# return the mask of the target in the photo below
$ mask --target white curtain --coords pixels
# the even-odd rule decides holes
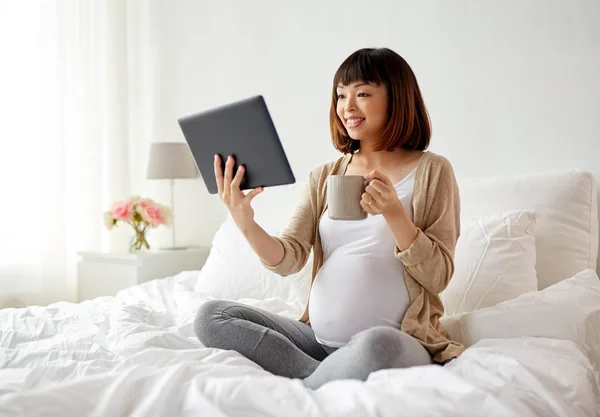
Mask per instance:
[[[128,236],[125,230],[105,231],[101,215],[113,201],[129,196],[133,187],[139,192],[143,174],[146,144],[152,140],[152,125],[141,121],[152,112],[158,95],[139,88],[151,84],[158,76],[147,27],[149,21],[144,1],[101,0],[54,1],[36,0],[0,0],[0,50],[3,56],[0,68],[0,217],[0,296],[11,297],[19,304],[44,304],[59,300],[76,301],[76,266],[78,250],[118,250],[126,248]]]

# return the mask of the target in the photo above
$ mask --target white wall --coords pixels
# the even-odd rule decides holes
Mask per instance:
[[[153,0],[160,67],[161,98],[157,137],[183,141],[176,117],[256,94],[264,95],[296,176],[302,180],[312,167],[337,156],[329,140],[328,115],[331,80],[336,69],[345,57],[360,47],[387,46],[402,55],[415,70],[434,124],[431,150],[449,157],[459,177],[533,172],[574,167],[590,170],[600,179],[600,153],[597,144],[600,139],[600,2],[596,0],[420,1],[409,0],[371,1],[245,1]],[[208,243],[225,214],[217,197],[208,195],[201,180],[177,185],[177,199],[186,201],[177,224],[182,243]]]

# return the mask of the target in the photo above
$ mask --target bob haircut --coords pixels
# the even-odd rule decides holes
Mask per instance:
[[[388,95],[388,123],[375,150],[392,150],[399,147],[412,150],[425,150],[429,145],[431,133],[431,126],[428,113],[421,94],[415,75],[406,61],[398,54],[387,48],[364,48],[352,53],[341,65],[336,72],[333,81],[333,89],[330,110],[330,130],[333,144],[335,148],[345,154],[356,152],[360,147],[360,140],[354,140],[350,138],[344,126],[337,115],[337,88],[340,84],[345,86],[357,82],[363,82],[386,86]]]

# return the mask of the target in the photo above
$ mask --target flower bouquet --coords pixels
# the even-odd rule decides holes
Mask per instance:
[[[151,249],[146,239],[146,232],[148,228],[155,228],[161,225],[170,227],[172,223],[172,212],[168,207],[158,203],[148,198],[142,198],[138,196],[133,196],[125,200],[114,203],[109,211],[104,212],[104,222],[106,227],[110,230],[117,225],[119,221],[130,224],[135,233],[130,242],[130,251],[138,251],[144,248]]]

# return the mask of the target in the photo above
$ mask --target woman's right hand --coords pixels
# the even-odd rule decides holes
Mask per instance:
[[[251,205],[251,201],[260,193],[263,191],[263,187],[259,187],[252,190],[246,194],[239,188],[245,172],[245,166],[239,165],[234,177],[233,168],[235,162],[233,156],[228,156],[225,166],[225,173],[221,167],[221,157],[215,154],[214,163],[214,170],[218,189],[218,193],[220,197],[225,204],[236,224],[242,231],[250,225],[254,219],[254,211]]]

